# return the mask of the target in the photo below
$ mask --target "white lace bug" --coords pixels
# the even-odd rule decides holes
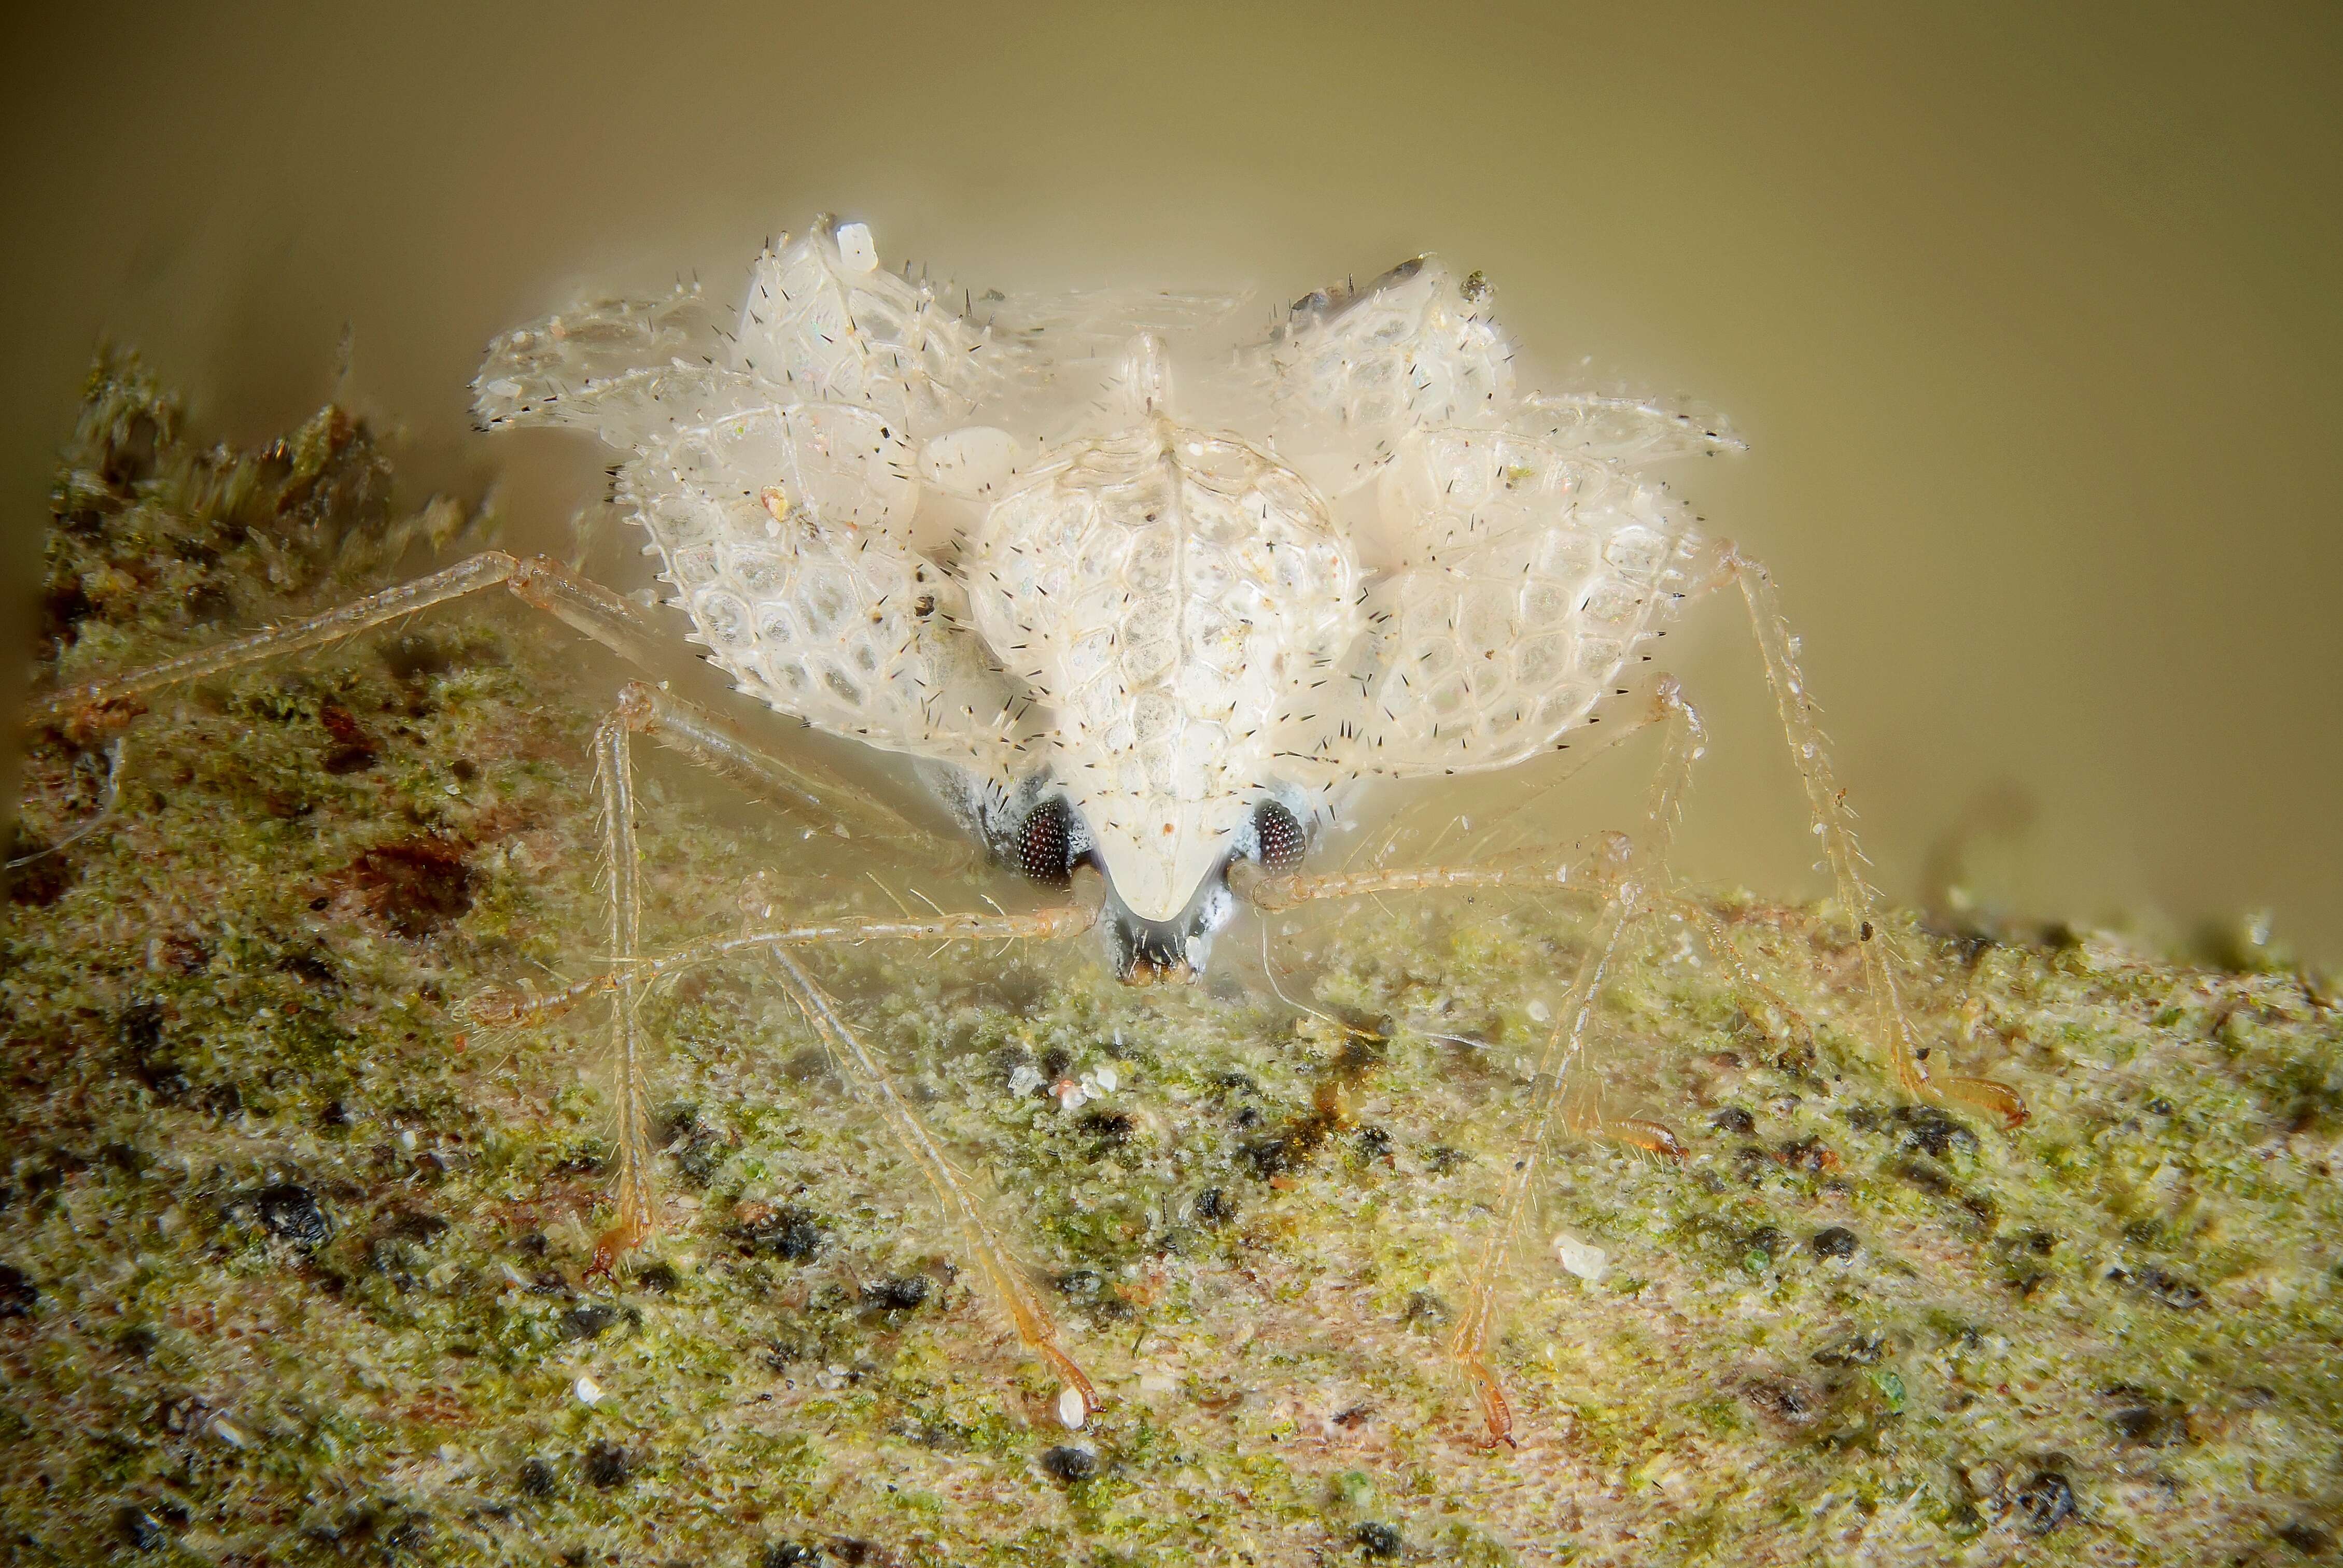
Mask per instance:
[[[1082,899],[1041,911],[773,924],[656,956],[643,952],[630,737],[646,733],[759,789],[884,819],[889,809],[775,755],[691,704],[636,682],[598,732],[613,969],[555,995],[481,999],[476,1017],[527,1023],[607,994],[621,1073],[618,1205],[605,1259],[643,1241],[656,1224],[639,1008],[648,989],[694,963],[756,952],[918,1161],[1021,1337],[1062,1375],[1061,1420],[1079,1426],[1099,1400],[1035,1294],[888,1072],[794,955],[821,942],[1104,935],[1114,969],[1127,980],[1192,977],[1240,907],[1480,885],[1596,887],[1603,912],[1538,1063],[1541,1083],[1450,1350],[1473,1380],[1493,1437],[1513,1422],[1489,1356],[1501,1277],[1554,1122],[1605,1131],[1578,1069],[1594,996],[1624,927],[1666,896],[1665,849],[1701,729],[1675,684],[1642,668],[1687,597],[1725,584],[1743,593],[1845,916],[1857,930],[1873,1033],[1906,1092],[1960,1097],[2022,1120],[2016,1097],[1991,1081],[1936,1078],[1896,995],[1896,968],[1770,580],[1641,470],[1644,465],[1739,446],[1711,424],[1642,398],[1524,391],[1484,281],[1420,256],[1365,285],[1312,293],[1263,323],[1237,297],[1134,292],[972,298],[883,269],[867,228],[822,221],[759,256],[739,310],[697,289],[565,311],[493,343],[474,388],[486,424],[578,426],[622,451],[616,498],[643,526],[690,635],[745,693],[819,729],[920,759],[926,780],[995,856],[1041,882],[1085,881]],[[1315,837],[1370,780],[1506,769],[1579,736],[1621,698],[1628,723],[1665,722],[1669,734],[1643,833],[1579,858],[1343,872],[1305,869]],[[632,658],[673,636],[657,618],[553,563],[493,552],[315,617],[49,696],[31,714],[52,721],[259,659],[318,647],[496,585]],[[1667,1151],[1665,1130],[1630,1121],[1608,1131]]]

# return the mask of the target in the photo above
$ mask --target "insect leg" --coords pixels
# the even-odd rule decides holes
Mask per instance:
[[[1805,1018],[1778,990],[1762,979],[1742,956],[1728,922],[1699,899],[1679,893],[1666,896],[1665,906],[1699,931],[1714,955],[1726,970],[1742,996],[1745,1011],[1754,1006],[1781,1015],[1795,1041],[1811,1044],[1812,1030]]]
[[[608,896],[609,949],[614,965],[609,1027],[612,1050],[617,1062],[618,1173],[614,1223],[597,1239],[592,1267],[606,1274],[618,1256],[646,1241],[656,1230],[658,1220],[639,1007],[646,983],[637,966],[640,935],[640,890],[639,851],[634,825],[634,789],[630,744],[633,729],[622,709],[604,718],[594,737],[598,792],[604,833],[604,873]]]
[[[1599,895],[1608,890],[1604,879],[1610,869],[1604,835],[1560,853],[1545,849],[1521,849],[1479,862],[1453,866],[1420,866],[1324,873],[1270,873],[1252,861],[1232,862],[1227,872],[1230,888],[1262,911],[1273,912],[1320,900],[1374,895],[1463,890],[1489,888],[1531,888]]]
[[[1596,1001],[1628,926],[1649,911],[1654,895],[1667,886],[1666,858],[1692,766],[1703,750],[1704,730],[1672,679],[1662,680],[1657,690],[1657,717],[1667,719],[1666,743],[1654,785],[1644,835],[1636,843],[1616,835],[1611,839],[1613,889],[1535,1068],[1530,1115],[1514,1141],[1505,1185],[1467,1285],[1466,1306],[1450,1342],[1450,1352],[1473,1382],[1492,1441],[1511,1442],[1512,1408],[1489,1359],[1499,1327],[1500,1289],[1514,1246],[1524,1224],[1546,1145],[1556,1122],[1600,1129],[1599,1107],[1592,1094],[1592,1075],[1580,1071]]]
[[[1025,1344],[1053,1364],[1068,1393],[1060,1412],[1074,1426],[1101,1406],[1094,1385],[1059,1342],[1054,1322],[981,1213],[972,1188],[926,1130],[890,1074],[791,954],[793,945],[833,941],[1058,936],[1087,930],[1097,920],[1097,899],[1024,916],[991,914],[847,921],[744,932],[647,960],[640,954],[641,890],[633,814],[632,737],[654,735],[713,771],[802,800],[809,800],[807,775],[755,748],[702,709],[632,682],[595,733],[595,753],[605,833],[612,970],[548,999],[474,1008],[475,1017],[514,1021],[548,1018],[601,990],[609,991],[611,1042],[618,1070],[618,1174],[615,1221],[596,1242],[595,1268],[607,1272],[619,1255],[649,1239],[658,1225],[640,1010],[649,988],[685,968],[743,951],[764,954],[778,967],[785,989],[844,1075],[863,1091],[930,1183]]]
[[[920,1168],[1024,1344],[1052,1365],[1063,1383],[1059,1410],[1065,1425],[1077,1427],[1101,1405],[1099,1394],[1082,1369],[1059,1343],[1057,1328],[1045,1305],[982,1214],[972,1188],[922,1123],[890,1072],[842,1018],[831,1000],[806,972],[787,947],[776,944],[768,949],[789,993],[840,1070],[880,1112],[900,1144]]]
[[[436,573],[384,589],[300,620],[277,625],[149,665],[54,691],[29,703],[23,721],[29,727],[77,719],[144,695],[271,658],[321,648],[444,602],[498,585],[637,663],[649,664],[667,640],[650,618],[625,600],[543,556],[523,559],[501,551],[486,551]]]
[[[927,918],[847,917],[751,929],[689,944],[655,956],[639,956],[631,969],[646,989],[686,970],[733,957],[761,954],[769,949],[824,944],[860,945],[872,941],[985,942],[1061,939],[1093,929],[1100,908],[1094,901],[1060,906],[1025,913],[948,912]],[[472,1021],[490,1029],[531,1027],[557,1020],[585,1001],[617,990],[619,971],[612,969],[548,993],[522,990],[495,990],[468,1000],[464,1010]]]
[[[966,840],[929,832],[886,801],[816,763],[779,758],[758,747],[734,724],[702,708],[639,680],[621,689],[617,712],[635,731],[682,753],[702,766],[829,826],[839,836],[870,843],[891,852],[911,850],[941,865],[971,859]]]
[[[1797,641],[1788,631],[1769,572],[1728,542],[1717,545],[1715,582],[1730,579],[1741,590],[1795,764],[1807,796],[1814,828],[1835,880],[1840,903],[1856,930],[1875,1037],[1890,1054],[1898,1087],[1916,1097],[1956,1099],[1999,1115],[2012,1128],[2026,1121],[2026,1111],[2016,1091],[1992,1080],[1933,1076],[1926,1064],[1930,1052],[1913,1027],[1897,989],[1897,962],[1890,934],[1876,915],[1877,896],[1864,878],[1865,860],[1853,832],[1853,816],[1829,762],[1815,702],[1797,662]]]

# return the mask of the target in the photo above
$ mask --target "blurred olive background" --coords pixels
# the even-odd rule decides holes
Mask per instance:
[[[1569,372],[1694,397],[1729,413],[1755,450],[1681,476],[1707,517],[1777,569],[1884,881],[1896,896],[2172,931],[2258,907],[2309,957],[2343,956],[2338,484],[2342,436],[2343,10],[2332,5],[947,5],[576,4],[545,7],[103,6],[17,15],[5,59],[0,526],[13,646],[25,647],[53,452],[100,339],[131,344],[190,396],[197,427],[257,440],[338,395],[404,434],[399,461],[416,487],[502,488],[519,529],[552,531],[598,492],[601,457],[564,437],[472,435],[464,389],[486,338],[590,286],[658,287],[692,270],[728,291],[759,237],[827,207],[870,219],[884,250],[977,285],[1255,281],[1267,303],[1430,247],[1488,274],[1526,357]],[[1718,601],[1670,649],[1717,734],[1686,825],[1686,870],[1782,894],[1817,890],[1797,798],[1735,605]],[[1614,818],[1637,798],[1639,763],[1619,756],[1577,809]]]

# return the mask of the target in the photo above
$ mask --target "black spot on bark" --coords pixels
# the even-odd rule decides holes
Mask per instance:
[[[339,989],[339,976],[329,961],[320,954],[310,952],[290,954],[280,960],[276,967],[279,971],[292,976],[306,984],[322,989]]]
[[[1057,1480],[1071,1484],[1089,1480],[1098,1473],[1099,1463],[1095,1451],[1074,1445],[1060,1445],[1047,1450],[1040,1459],[1044,1471]]]
[[[1119,1111],[1094,1111],[1083,1116],[1078,1123],[1081,1131],[1105,1148],[1119,1147],[1130,1141],[1135,1128],[1133,1119],[1128,1114]]]
[[[926,1276],[915,1274],[891,1277],[867,1283],[861,1289],[861,1298],[865,1306],[882,1311],[900,1312],[914,1310],[925,1303],[930,1292],[931,1282]]]
[[[813,1258],[825,1245],[827,1228],[817,1216],[800,1209],[785,1205],[758,1212],[734,1228],[734,1235],[752,1255],[778,1257],[791,1261],[803,1261]]]
[[[271,1234],[307,1251],[321,1245],[331,1236],[332,1226],[330,1219],[307,1188],[287,1181],[265,1187],[254,1195],[255,1212],[261,1225]]]
[[[1247,1162],[1257,1179],[1266,1181],[1290,1172],[1298,1167],[1299,1161],[1289,1140],[1282,1136],[1251,1141],[1241,1147],[1240,1154]]]
[[[823,1553],[819,1546],[792,1542],[780,1542],[768,1544],[761,1560],[761,1568],[817,1568],[823,1563]]]
[[[173,1104],[186,1098],[194,1087],[186,1074],[171,1058],[163,1042],[165,1015],[159,1004],[142,1000],[126,1009],[116,1020],[116,1033],[130,1059],[131,1072],[161,1103]]]
[[[1956,1148],[1966,1154],[1975,1152],[1979,1146],[1976,1135],[1967,1126],[1940,1111],[1929,1106],[1901,1106],[1893,1114],[1904,1126],[1904,1142],[1906,1148],[1919,1151],[1939,1160]]]
[[[631,1479],[637,1465],[635,1458],[623,1447],[607,1441],[598,1441],[588,1449],[582,1462],[582,1473],[587,1480],[597,1488],[607,1490],[619,1486]]]
[[[135,1504],[125,1503],[116,1510],[115,1520],[117,1535],[128,1548],[140,1553],[154,1552],[166,1545],[169,1537],[161,1522],[146,1510]]]
[[[2026,1529],[2034,1535],[2046,1534],[2076,1513],[2076,1502],[2069,1482],[2062,1473],[2046,1471],[2035,1473],[2015,1496],[2016,1508]]]
[[[582,1302],[562,1313],[559,1321],[562,1336],[567,1341],[590,1340],[598,1337],[619,1321],[621,1314],[616,1308],[599,1302]]]
[[[77,641],[79,623],[92,614],[96,608],[78,578],[51,583],[42,595],[39,630],[40,644],[53,658]]]
[[[2141,1405],[2120,1410],[2108,1419],[2121,1443],[2131,1446],[2152,1447],[2171,1447],[2184,1441],[2186,1434],[2185,1417],[2167,1407]]]
[[[1809,1243],[1817,1257],[1844,1259],[1854,1255],[1859,1244],[1854,1233],[1845,1227],[1832,1227],[1816,1233]]]
[[[5,853],[0,859],[25,863],[0,867],[0,880],[11,903],[43,909],[55,902],[79,877],[79,863],[70,852],[47,852],[49,845],[25,833],[21,823],[13,825],[5,841]]]
[[[2319,1556],[2328,1553],[2334,1545],[2333,1538],[2326,1532],[2308,1523],[2297,1522],[2280,1527],[2275,1533],[2278,1539],[2287,1545],[2306,1555]]]
[[[1895,1168],[1895,1175],[1913,1186],[1934,1196],[1943,1197],[1956,1191],[1956,1185],[1946,1172],[1926,1161],[1908,1160],[1898,1162]]]
[[[1798,1422],[1810,1418],[1817,1407],[1816,1395],[1804,1385],[1788,1379],[1770,1377],[1752,1378],[1740,1388],[1744,1397],[1763,1412],[1786,1422]]]
[[[2200,1288],[2155,1265],[2149,1265],[2134,1271],[2118,1269],[2109,1271],[2108,1279],[2120,1283],[2127,1282],[2174,1310],[2187,1311],[2205,1307],[2207,1299]]]

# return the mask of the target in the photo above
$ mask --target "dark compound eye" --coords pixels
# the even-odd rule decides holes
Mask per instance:
[[[1272,875],[1282,875],[1299,868],[1308,845],[1301,823],[1287,808],[1272,799],[1257,804],[1252,818],[1258,843],[1258,860]]]
[[[1034,883],[1059,888],[1070,887],[1071,862],[1071,812],[1064,799],[1053,797],[1041,801],[1026,818],[1019,832],[1018,869]]]

